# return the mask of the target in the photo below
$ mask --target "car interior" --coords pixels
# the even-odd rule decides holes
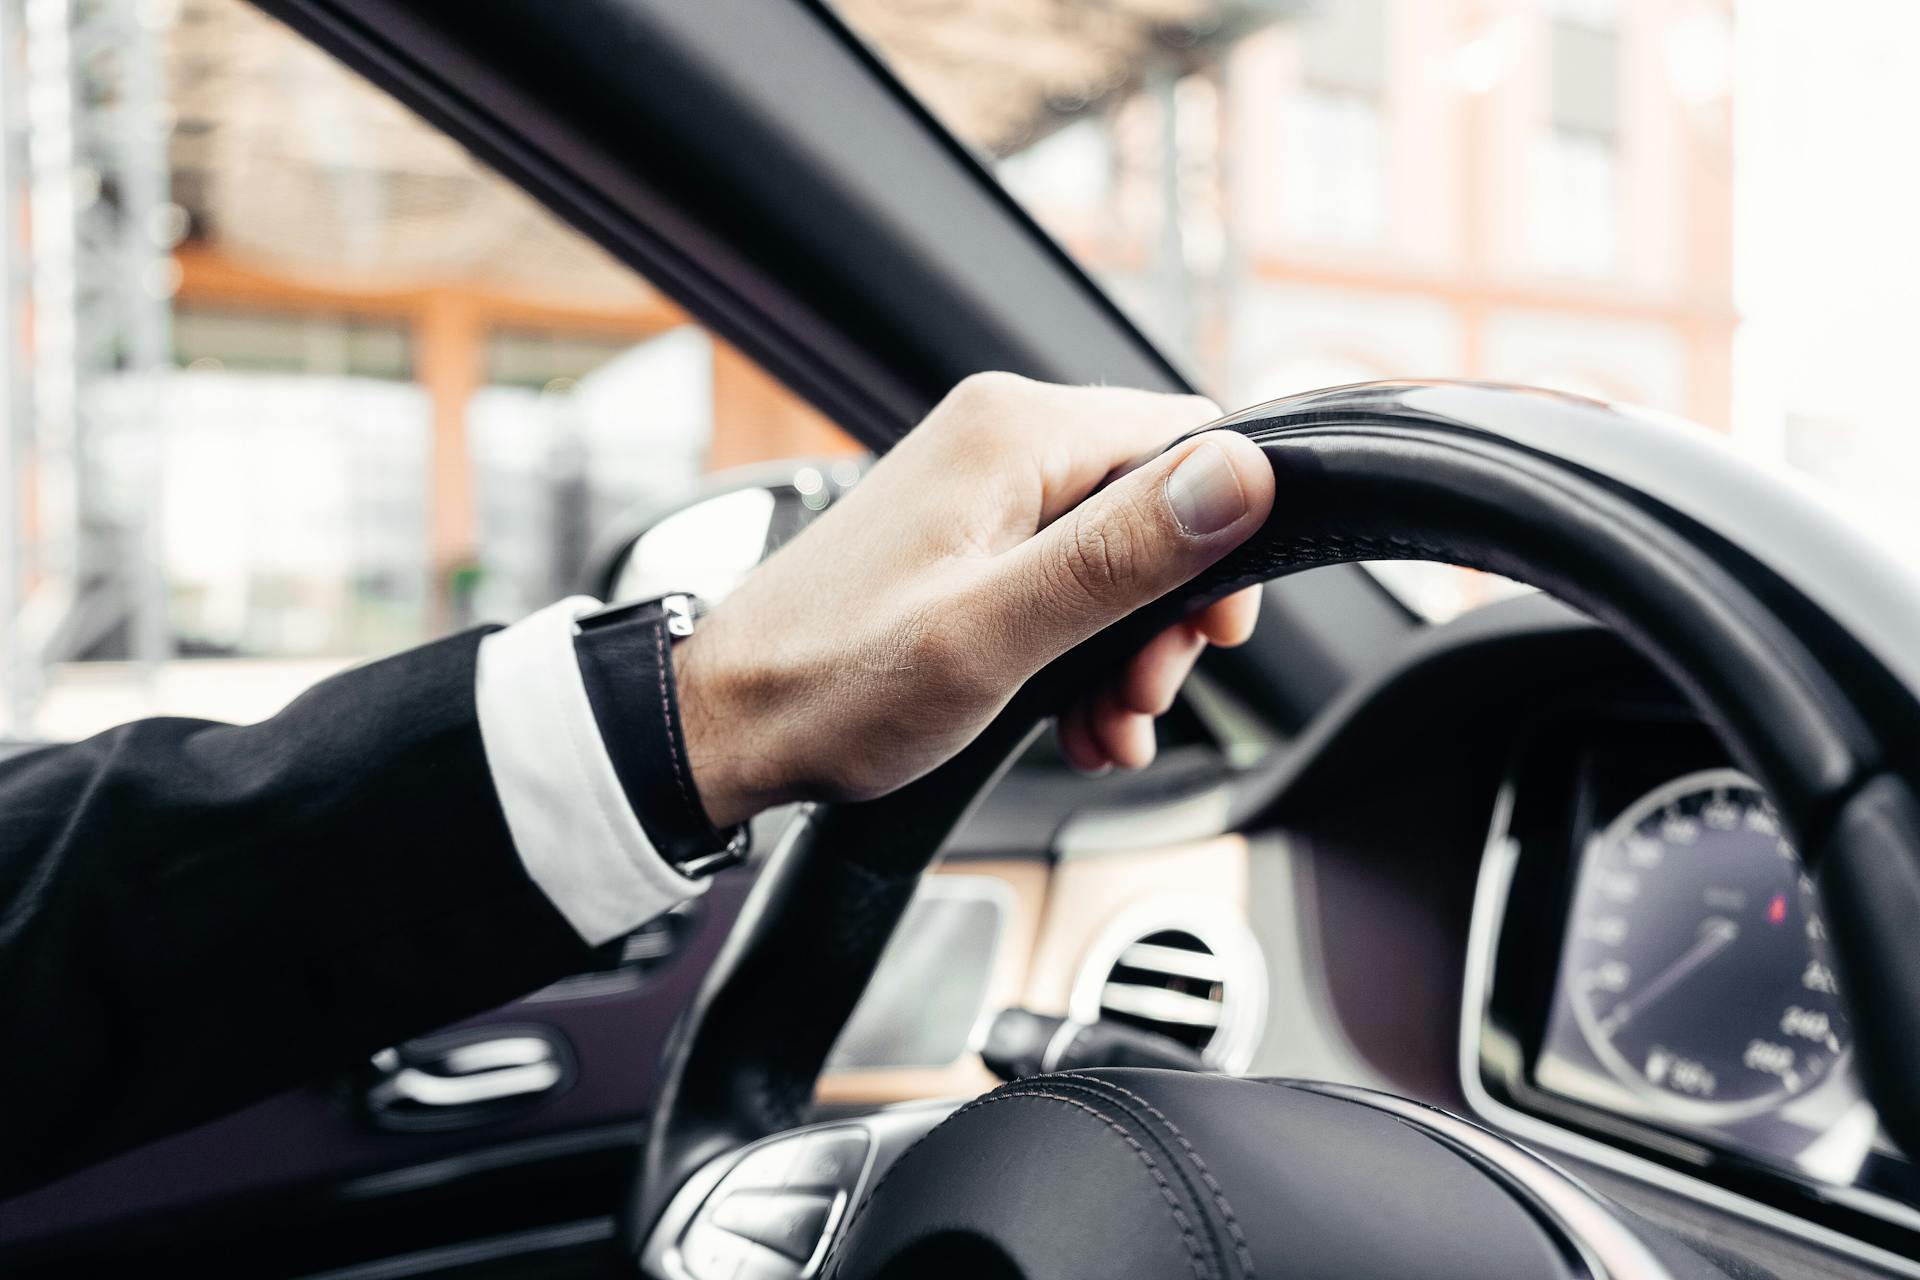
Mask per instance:
[[[1920,881],[1918,589],[1886,554],[1695,436],[1596,399],[1520,387],[1407,380],[1344,386],[1230,411],[1275,467],[1283,499],[1264,531],[1197,581],[1041,673],[960,757],[888,798],[786,807],[756,817],[751,864],[720,873],[710,892],[601,950],[595,968],[268,1101],[0,1204],[0,1272],[13,1276],[159,1273],[371,1280],[390,1277],[1237,1276],[1920,1277],[1920,1174],[1903,1150],[1920,1138]],[[814,0],[257,0],[257,7],[459,144],[858,442],[749,463],[624,508],[593,531],[576,588],[614,602],[685,588],[713,600],[836,501],[959,380],[982,369],[1185,393],[1190,379],[831,6]],[[1254,640],[1207,654],[1159,729],[1159,757],[1142,772],[1081,776],[1041,729],[1086,671],[1203,599],[1266,582]],[[1459,564],[1542,588],[1429,624],[1359,562]]]

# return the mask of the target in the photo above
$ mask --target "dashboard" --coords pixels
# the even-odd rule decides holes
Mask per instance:
[[[965,1011],[1011,1003],[1102,1018],[1145,1008],[1162,1017],[1206,1016],[1212,1050],[1222,1051],[1237,1006],[1258,1011],[1240,1032],[1254,1052],[1213,1060],[1252,1075],[1326,1079],[1386,1090],[1448,1108],[1537,1148],[1632,1210],[1663,1224],[1743,1276],[1920,1277],[1920,1171],[1886,1139],[1853,1065],[1858,1019],[1837,976],[1817,891],[1764,795],[1666,681],[1610,633],[1544,599],[1518,599],[1440,629],[1250,768],[1123,780],[1064,823],[1017,772],[982,809],[977,830],[938,878],[1001,880],[1000,956],[961,997],[928,999],[934,975],[958,984],[960,947],[938,929],[908,929],[874,986],[884,996],[891,966],[919,974],[885,1021],[898,1031],[907,1008],[952,1007],[943,1038],[909,1070],[898,1040],[850,1038],[820,1093],[823,1104],[859,1106],[984,1088],[982,1068],[965,1045]],[[1044,870],[1005,851],[1048,847]],[[1182,997],[1210,992],[1210,1009]]]
[[[1840,986],[1816,891],[1762,789],[1732,765],[1710,730],[1676,707],[1614,707],[1539,725],[1526,739],[1498,795],[1475,904],[1462,1028],[1462,1071],[1470,1101],[1531,1137],[1585,1138],[1580,1154],[1693,1176],[1819,1230],[1903,1250],[1920,1224],[1920,1175],[1883,1134],[1853,1067],[1853,1013]]]

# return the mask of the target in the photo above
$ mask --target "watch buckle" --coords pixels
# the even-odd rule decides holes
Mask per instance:
[[[659,603],[663,613],[667,632],[676,639],[692,635],[699,613],[698,600],[693,596],[682,592],[661,597]]]
[[[735,828],[724,846],[716,851],[691,858],[677,864],[676,868],[682,876],[691,879],[700,879],[744,862],[750,846],[750,826],[742,822]]]

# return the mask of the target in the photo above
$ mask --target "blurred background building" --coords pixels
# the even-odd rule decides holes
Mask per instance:
[[[1673,410],[1724,429],[1728,425],[1732,334],[1732,0],[1235,0],[1138,4],[1179,30],[1121,45],[1107,65],[1076,68],[1077,81],[1010,96],[973,92],[993,69],[932,54],[926,5],[905,0],[850,0],[845,6],[935,107],[951,102],[949,121],[997,156],[1004,181],[1208,387],[1236,403],[1348,381],[1405,376],[1463,376],[1548,384]],[[1110,26],[1113,5],[977,4],[939,9],[1048,15],[1052,41],[1084,51],[1095,44],[1075,24]],[[1031,66],[1040,43],[1022,30],[966,42]]]
[[[590,539],[621,508],[682,495],[700,473],[758,459],[850,451],[852,443],[671,303],[389,99],[239,0],[0,0],[13,222],[5,231],[14,288],[7,344],[8,434],[0,604],[7,683],[0,732],[71,734],[157,708],[254,717],[340,663],[416,642],[479,618],[511,618],[573,589]]]
[[[620,508],[686,494],[704,472],[742,462],[848,451],[852,443],[675,306],[396,105],[239,0],[0,0],[0,164],[9,296],[0,316],[6,450],[0,461],[0,733],[69,735],[157,709],[252,718],[332,667],[481,618],[510,618],[572,588],[591,537]],[[1914,413],[1879,370],[1899,366],[1920,278],[1888,261],[1918,211],[1911,183],[1872,161],[1889,109],[1920,106],[1892,55],[1920,32],[1903,0],[1783,6],[1736,0],[839,0],[843,18],[1215,397],[1231,404],[1373,377],[1473,377],[1546,384],[1686,415],[1863,499],[1891,536],[1920,541],[1905,495]],[[1481,575],[1400,569],[1388,579],[1419,609],[1443,617],[1500,589]],[[1836,215],[1834,191],[1869,184]]]
[[[1733,309],[1733,0],[1140,0],[1132,4],[846,0],[842,8],[951,127],[997,158],[1000,177],[1216,399],[1238,405],[1339,383],[1398,377],[1467,377],[1543,385],[1667,410],[1723,430],[1730,426]],[[1431,614],[1454,613],[1504,588],[1485,576],[1384,565],[1388,578]]]

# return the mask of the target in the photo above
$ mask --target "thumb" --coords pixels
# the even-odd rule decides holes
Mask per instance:
[[[1260,448],[1235,431],[1213,431],[1198,436],[1142,466],[1080,504],[1007,555],[1009,601],[1028,622],[1014,644],[1033,669],[1183,583],[1239,545],[1265,522],[1274,501],[1274,475]]]

